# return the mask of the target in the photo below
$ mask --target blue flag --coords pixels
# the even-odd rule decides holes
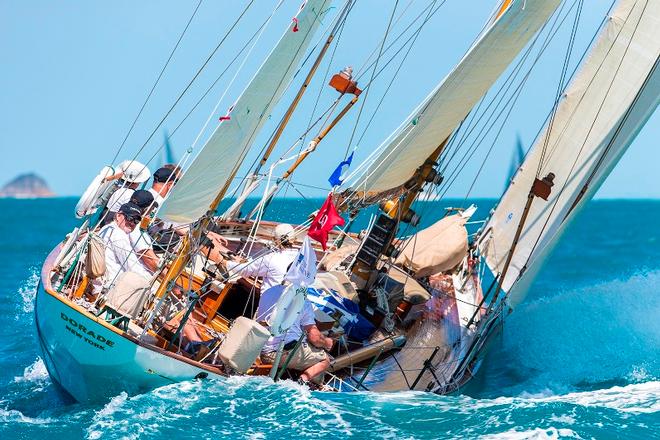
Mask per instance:
[[[354,152],[352,152],[348,158],[340,163],[329,178],[328,181],[333,187],[341,185],[346,177],[346,174],[351,164],[353,157]]]

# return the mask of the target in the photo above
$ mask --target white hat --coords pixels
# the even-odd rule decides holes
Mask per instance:
[[[294,234],[294,228],[290,224],[282,223],[277,225],[274,231],[274,238],[280,241],[285,238],[292,239]]]
[[[122,179],[130,183],[143,183],[150,179],[151,173],[147,166],[141,163],[134,160],[129,160],[119,163],[118,170],[123,172],[123,176]]]

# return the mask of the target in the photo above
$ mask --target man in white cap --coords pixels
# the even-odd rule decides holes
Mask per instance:
[[[104,224],[109,223],[122,205],[129,202],[134,192],[140,185],[149,180],[150,176],[150,171],[146,166],[136,161],[124,161],[117,168],[121,171],[118,175],[120,179],[119,187],[110,197],[106,206],[109,211],[104,215],[108,218],[104,219]]]
[[[291,241],[294,235],[294,228],[289,224],[280,224],[275,228],[274,235],[274,240],[278,248],[274,251],[248,262],[226,261],[226,267],[229,272],[238,274],[244,277],[262,277],[262,282],[261,291],[264,292],[270,288],[283,282],[289,267],[296,257],[298,253],[292,246]]]

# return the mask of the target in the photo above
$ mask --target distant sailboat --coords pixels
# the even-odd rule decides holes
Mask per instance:
[[[513,151],[506,182],[503,192],[507,190],[512,179],[524,161],[525,153],[521,139],[518,134],[516,137],[516,143]]]
[[[162,155],[161,166],[167,164],[176,164],[177,162],[173,150],[170,137],[167,131],[165,129],[164,134],[164,145]]]

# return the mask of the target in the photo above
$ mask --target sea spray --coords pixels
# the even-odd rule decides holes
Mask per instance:
[[[18,290],[20,300],[17,304],[17,309],[14,317],[15,321],[24,318],[32,313],[34,309],[34,300],[36,296],[37,288],[39,279],[36,267],[30,267],[30,274],[22,283]]]

